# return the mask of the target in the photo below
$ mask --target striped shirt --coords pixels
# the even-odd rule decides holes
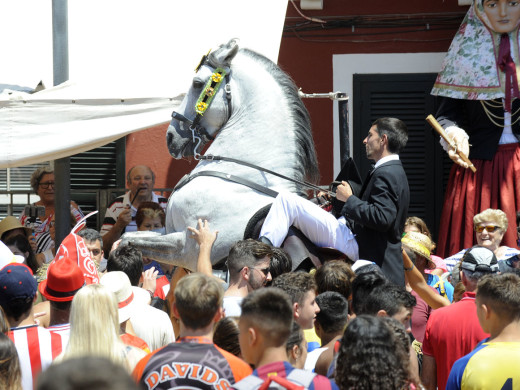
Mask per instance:
[[[44,252],[49,249],[53,249],[55,245],[51,237],[49,232],[51,224],[53,218],[53,214],[50,214],[47,219],[42,221],[40,218],[36,218],[35,222],[31,224],[28,217],[23,210],[19,217],[20,222],[23,226],[32,228],[33,230],[37,245],[37,249],[35,253],[40,253]],[[77,209],[71,205],[70,208],[71,214],[77,222],[85,216],[79,207]]]
[[[116,222],[118,217],[125,208],[126,206],[130,204],[130,192],[125,193],[127,194],[118,197],[110,204],[106,211],[105,217],[100,232],[102,236],[112,229]],[[135,218],[137,210],[132,204],[131,209],[132,220],[121,233],[137,231],[137,227]],[[165,211],[168,203],[168,199],[161,197],[156,194],[152,192],[152,201],[160,204]]]
[[[50,331],[61,336],[62,344],[62,349],[63,351],[67,347],[70,336],[70,323],[66,323],[66,324],[53,325],[46,328]]]
[[[15,327],[10,330],[8,335],[15,345],[19,357],[22,375],[22,386],[24,390],[32,390],[34,382],[41,371],[46,369],[51,363],[62,351],[62,343],[61,336],[37,325]]]

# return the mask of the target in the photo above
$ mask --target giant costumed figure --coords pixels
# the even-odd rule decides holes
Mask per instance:
[[[516,221],[516,212],[520,207],[520,95],[519,91],[520,69],[519,40],[520,2],[511,0],[474,0],[451,45],[432,91],[432,95],[437,95],[440,103],[437,118],[457,145],[458,149],[467,154],[477,170],[474,174],[467,168],[467,164],[446,144],[442,145],[449,153],[451,159],[457,163],[452,168],[445,197],[438,240],[438,254],[445,257],[472,246],[474,238],[472,217],[486,208],[502,209],[510,222]],[[516,232],[513,227],[507,231],[503,239],[504,245],[516,247]]]

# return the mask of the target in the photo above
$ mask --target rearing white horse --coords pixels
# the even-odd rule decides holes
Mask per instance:
[[[189,90],[177,112],[173,114],[173,118],[167,131],[167,145],[172,156],[177,159],[197,155],[201,147],[214,138],[205,155],[223,156],[245,161],[301,181],[306,180],[316,183],[318,179],[318,167],[308,114],[290,77],[271,61],[261,55],[246,49],[239,49],[236,41],[232,40],[203,58]],[[183,178],[169,199],[166,222],[167,235],[150,237],[148,233],[132,233],[130,237],[124,236],[142,251],[144,256],[191,269],[196,269],[198,249],[195,240],[188,237],[187,226],[196,226],[198,218],[206,219],[211,223],[211,228],[220,231],[210,256],[214,265],[227,256],[230,248],[237,241],[242,239],[247,222],[257,210],[273,201],[272,197],[244,185],[222,178],[208,175],[208,171],[218,172],[232,178],[242,178],[272,190],[302,193],[303,189],[293,182],[233,162],[223,161],[201,160],[188,177]]]

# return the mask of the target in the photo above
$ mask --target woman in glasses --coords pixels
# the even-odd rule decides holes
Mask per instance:
[[[501,210],[495,209],[487,209],[473,217],[474,230],[477,244],[492,250],[499,261],[499,265],[502,271],[506,269],[506,266],[514,268],[514,263],[518,263],[520,251],[518,249],[500,245],[508,227],[508,220],[505,213]],[[444,260],[450,273],[453,268],[460,260],[467,249],[464,249],[454,255]]]
[[[35,253],[44,253],[46,263],[54,258],[54,241],[50,234],[50,230],[54,225],[55,203],[55,181],[54,172],[52,168],[48,166],[37,168],[32,174],[30,183],[32,188],[41,199],[33,204],[33,206],[43,206],[44,210],[43,215],[40,215],[35,218],[31,218],[23,212],[19,217],[20,221],[24,226],[32,228],[37,242],[37,247]],[[84,216],[78,205],[71,200],[70,211],[71,209],[71,225],[73,225]]]

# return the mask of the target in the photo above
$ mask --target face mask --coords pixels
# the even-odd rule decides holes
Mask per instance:
[[[160,228],[154,229],[152,231],[160,234],[161,235],[165,235],[166,233],[165,227]]]

